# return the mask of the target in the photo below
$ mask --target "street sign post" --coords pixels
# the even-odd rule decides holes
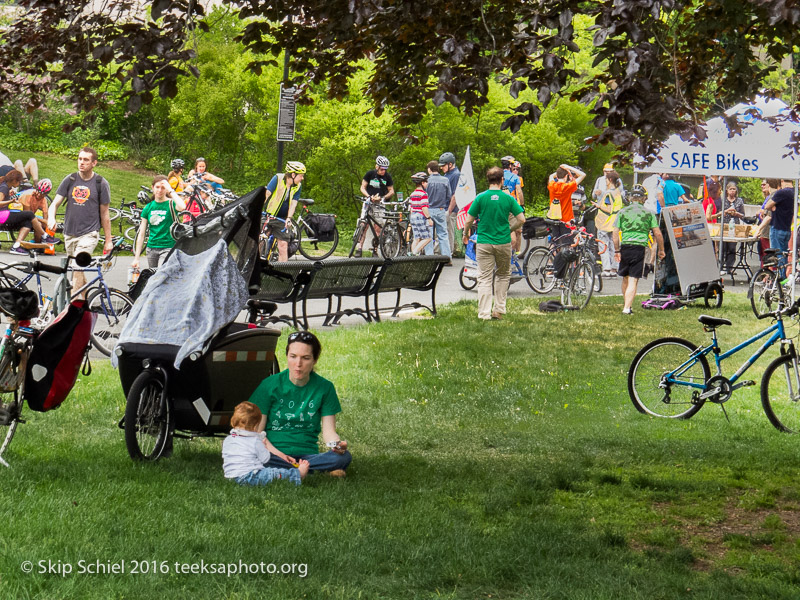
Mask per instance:
[[[295,129],[296,103],[294,98],[295,88],[284,88],[281,83],[277,133],[277,141],[282,142],[293,142],[295,138]]]

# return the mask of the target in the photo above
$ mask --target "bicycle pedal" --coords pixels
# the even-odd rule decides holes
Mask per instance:
[[[740,382],[740,384],[739,384],[741,387],[754,386],[756,385],[756,381],[752,380],[747,380]]]

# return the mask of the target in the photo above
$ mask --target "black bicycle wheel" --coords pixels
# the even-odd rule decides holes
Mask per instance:
[[[587,260],[582,260],[573,268],[568,281],[566,289],[565,305],[581,310],[587,306],[590,300],[594,290],[595,276],[594,264]]]
[[[531,251],[526,258],[523,264],[523,270],[528,284],[532,290],[540,294],[545,294],[551,291],[555,285],[555,280],[553,268],[553,261],[554,255],[547,247],[539,247]]]
[[[658,417],[686,419],[697,413],[704,403],[698,398],[703,389],[688,386],[695,383],[703,386],[710,376],[710,369],[705,356],[690,358],[697,348],[693,343],[680,338],[662,338],[653,341],[643,347],[634,358],[628,371],[628,390],[631,401],[639,412]],[[666,380],[666,374],[674,372],[669,381]]]
[[[0,440],[2,440],[0,447],[0,464],[8,465],[4,458],[17,429],[21,412],[21,402],[18,401],[18,396],[16,392],[0,393]]]
[[[714,282],[709,284],[708,283],[704,296],[705,305],[709,308],[718,308],[722,306],[723,300],[723,291],[722,286],[718,283]]]
[[[87,298],[88,309],[96,314],[95,325],[91,337],[92,343],[96,349],[105,355],[110,356],[133,306],[133,302],[128,295],[118,290],[109,288],[109,295],[107,299],[104,288],[99,288],[92,291]]]
[[[136,377],[127,395],[124,426],[126,446],[132,459],[154,461],[160,459],[169,436],[172,416],[169,400],[162,403],[162,398],[165,383],[161,374],[152,370],[145,370]]]
[[[788,433],[800,433],[800,382],[796,359],[790,354],[785,354],[777,358],[769,364],[761,380],[761,400],[764,411],[771,424],[779,430]]]
[[[297,238],[299,245],[298,249],[301,255],[310,260],[319,260],[324,259],[332,255],[336,248],[339,242],[339,237],[338,228],[334,229],[330,241],[321,241],[317,238],[315,232],[304,222],[298,223],[297,234]]]
[[[363,221],[359,221],[353,235],[351,248],[349,252],[348,257],[353,257],[355,253],[357,247],[360,240],[364,234],[367,224]]]
[[[386,223],[381,232],[379,239],[379,247],[384,258],[393,258],[399,255],[402,243],[402,237],[403,233],[397,223]]]
[[[774,284],[777,276],[775,272],[768,269],[760,269],[753,277],[749,285],[748,294],[752,309],[756,317],[761,317],[776,310],[780,293],[780,288]]]
[[[27,289],[27,286],[16,276],[10,273],[11,268],[4,268],[0,270],[0,288],[12,288]]]
[[[471,290],[475,288],[477,284],[477,277],[467,276],[466,274],[466,270],[463,266],[459,275],[459,282],[461,286],[464,290]]]

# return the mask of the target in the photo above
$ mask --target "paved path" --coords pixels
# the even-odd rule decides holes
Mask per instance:
[[[468,291],[463,289],[459,283],[459,275],[464,263],[464,259],[453,259],[453,267],[445,267],[438,283],[436,293],[437,307],[462,300],[477,300],[477,293],[475,289]],[[130,257],[120,257],[112,270],[105,275],[107,281],[110,286],[123,290],[127,290],[127,270],[130,263]],[[533,292],[524,279],[510,285],[509,298],[523,298],[527,297],[546,298]],[[600,296],[620,296],[621,278],[606,278]],[[427,305],[430,301],[430,293],[403,291],[402,302],[416,301]],[[733,286],[729,276],[724,279],[726,293],[741,293],[747,290],[747,284],[739,277]],[[327,302],[322,300],[313,300],[308,302],[310,314],[326,311]],[[638,294],[650,294],[653,278],[639,281]],[[364,305],[363,299],[345,298],[343,302],[343,308],[358,308]],[[394,303],[395,294],[381,294],[380,301],[381,306],[388,307]],[[356,315],[342,318],[342,324],[359,324],[365,321]],[[16,262],[17,257],[4,253],[0,258],[1,262]],[[55,257],[42,257],[45,262],[57,264],[63,254]],[[322,323],[322,318],[311,319],[311,328],[319,328]],[[289,305],[280,305],[279,313],[284,314],[292,312]],[[754,273],[758,266],[757,258],[750,257],[750,263]],[[45,282],[46,289],[50,289],[56,277],[51,275],[49,282]],[[550,297],[558,295],[553,293]]]

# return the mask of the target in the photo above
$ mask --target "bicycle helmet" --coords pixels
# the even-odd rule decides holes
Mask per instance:
[[[439,158],[438,162],[440,166],[451,164],[455,164],[456,160],[455,155],[451,152],[444,152]]]
[[[150,202],[151,198],[149,194],[146,191],[142,190],[140,191],[139,191],[137,195],[137,199],[140,203],[144,204],[148,204]]]
[[[514,168],[521,169],[521,165],[520,161],[516,161],[512,164],[512,168]]]
[[[285,173],[291,173],[306,174],[306,168],[304,164],[300,162],[296,161],[287,161],[285,168]]]
[[[501,158],[501,164],[504,169],[509,168],[509,167],[512,163],[516,162],[514,157],[509,155],[508,155]]]
[[[171,169],[176,172],[184,168],[185,167],[185,163],[182,159],[176,158],[171,161]]]
[[[378,167],[387,168],[390,166],[390,162],[387,157],[382,156],[378,156],[375,162]]]
[[[39,181],[36,187],[37,191],[43,194],[49,193],[52,189],[52,183],[50,179],[45,178]]]
[[[415,183],[417,184],[428,181],[428,174],[424,172],[417,172],[411,176],[411,180]]]
[[[648,194],[646,189],[642,185],[634,185],[632,189],[626,193],[626,200],[632,200],[635,198],[647,198]]]

